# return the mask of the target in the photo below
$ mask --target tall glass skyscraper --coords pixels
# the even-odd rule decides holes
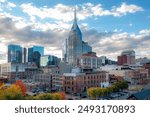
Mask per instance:
[[[38,67],[40,67],[40,57],[44,55],[44,47],[40,46],[33,46],[32,48],[28,48],[28,62],[35,62]]]
[[[22,50],[23,50],[21,46],[17,45],[11,44],[9,45],[8,46],[8,62],[15,63],[22,63]]]
[[[74,16],[74,20],[73,25],[70,32],[69,31],[69,36],[64,47],[66,48],[64,48],[63,57],[64,61],[65,61],[72,65],[73,66],[77,66],[78,62],[78,57],[79,57],[84,53],[91,52],[92,50],[92,48],[87,44],[89,43],[84,43],[86,42],[82,41],[82,35],[81,31],[78,26],[77,21],[76,14],[76,10],[75,8]]]
[[[69,48],[68,55],[68,62],[73,66],[77,66],[77,58],[82,55],[82,34],[78,26],[76,16],[76,11],[75,9],[74,17],[74,21],[73,25],[69,34],[68,41],[68,50]]]
[[[23,63],[26,63],[27,61],[27,49],[25,48],[23,48]]]

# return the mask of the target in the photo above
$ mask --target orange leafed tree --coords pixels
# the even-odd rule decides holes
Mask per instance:
[[[4,85],[3,84],[0,80],[0,86]]]
[[[25,85],[22,80],[17,80],[15,84],[19,86],[21,89],[23,95],[26,96],[26,94],[27,90]]]
[[[65,100],[66,98],[65,93],[63,92],[59,92],[60,96],[61,96],[61,100]]]

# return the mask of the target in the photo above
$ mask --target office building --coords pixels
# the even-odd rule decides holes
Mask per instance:
[[[58,57],[51,55],[43,55],[42,57],[41,55],[40,61],[40,65],[41,67],[52,66],[57,66],[59,64],[60,60]]]
[[[25,48],[23,48],[23,53],[22,57],[23,61],[21,62],[26,63],[27,61],[27,49]]]
[[[28,62],[32,62],[36,63],[37,66],[40,67],[40,57],[44,55],[44,47],[40,46],[33,46],[32,48],[28,48]]]
[[[73,25],[70,32],[69,31],[69,36],[67,40],[66,38],[66,43],[65,43],[63,51],[64,51],[63,54],[63,60],[73,66],[77,66],[77,61],[78,57],[82,55],[84,53],[91,52],[92,50],[92,49],[88,44],[87,42],[82,41],[82,33],[77,23],[76,13],[76,9],[74,15],[74,20]]]
[[[11,44],[9,45],[8,46],[8,62],[15,63],[22,63],[22,47],[18,45]]]
[[[26,69],[31,68],[38,68],[32,64],[17,63],[4,63],[0,65],[0,70],[1,78],[6,79],[12,82],[14,82],[16,80],[21,79],[25,79],[25,73]]]
[[[88,46],[88,42],[86,42],[82,41],[82,54],[89,53],[87,52],[92,52],[92,48],[89,44]]]

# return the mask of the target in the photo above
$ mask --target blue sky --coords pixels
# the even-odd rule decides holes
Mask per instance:
[[[53,54],[60,57],[62,56],[62,49],[64,40],[68,37],[68,34],[72,25],[73,19],[73,12],[75,6],[77,11],[78,24],[83,34],[83,40],[88,42],[93,47],[93,51],[97,52],[97,56],[106,56],[115,60],[120,53],[124,50],[129,49],[134,49],[136,52],[137,58],[146,56],[150,58],[149,46],[150,42],[150,1],[148,0],[0,0],[0,62],[6,62],[7,54],[7,45],[12,43],[21,45],[24,47],[29,47],[35,45],[41,45],[45,47],[45,54]]]

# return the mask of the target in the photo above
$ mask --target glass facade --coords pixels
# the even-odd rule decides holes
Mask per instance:
[[[92,47],[87,44],[89,43],[82,41],[82,53],[84,54],[90,52],[92,52]]]
[[[54,66],[58,65],[59,61],[60,61],[56,56],[48,55],[43,55],[45,56],[41,56],[40,61],[40,66],[43,67],[47,66],[56,65]]]
[[[22,63],[22,47],[18,45],[16,45],[10,44],[12,45],[8,45],[8,62],[17,63]]]
[[[40,57],[44,55],[44,47],[40,46],[33,46],[32,48],[28,48],[28,62],[35,62],[38,67],[40,67]]]
[[[67,50],[67,62],[73,66],[76,66],[77,64],[77,58],[82,55],[82,34],[77,24],[76,15],[76,10],[75,12],[74,21],[73,25],[69,34],[68,41],[67,40],[68,45],[67,43],[68,46],[66,52]]]
[[[25,48],[23,48],[23,63],[26,63],[27,61],[27,49]]]
[[[78,58],[79,57],[84,53],[91,52],[92,50],[92,48],[87,44],[89,43],[84,43],[86,42],[82,41],[82,34],[78,26],[76,16],[76,9],[75,11],[74,22],[70,32],[69,35],[69,36],[66,42],[64,51],[66,52],[63,52],[64,60],[73,66],[77,66],[78,60],[77,62]]]

